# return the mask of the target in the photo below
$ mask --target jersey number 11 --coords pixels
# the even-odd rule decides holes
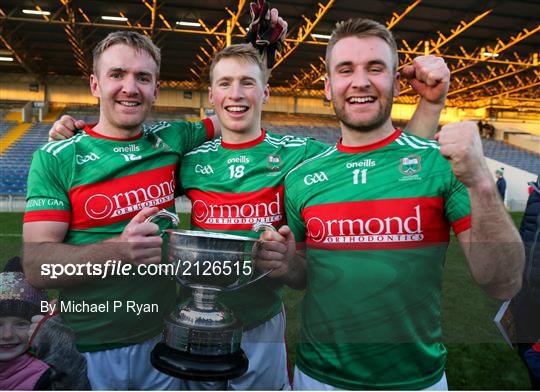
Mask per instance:
[[[361,169],[363,170],[357,169],[356,168],[353,172],[353,184],[355,184],[355,185],[359,183],[359,174],[361,174],[361,184],[365,184],[367,180],[367,169]]]

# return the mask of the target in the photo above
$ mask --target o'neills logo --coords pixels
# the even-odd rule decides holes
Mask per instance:
[[[166,208],[174,203],[175,177],[174,167],[168,166],[108,181],[81,186],[73,189],[70,193],[71,203],[73,207],[72,226],[77,228],[90,227],[113,223],[129,218],[145,207],[157,206]]]
[[[140,151],[140,147],[139,146],[135,144],[131,144],[131,145],[123,147],[117,147],[113,148],[113,151],[116,152],[125,153],[134,152],[138,152]]]
[[[302,214],[306,223],[308,245],[319,248],[340,249],[377,249],[410,247],[421,246],[420,243],[444,242],[448,240],[449,226],[444,217],[444,213],[442,209],[442,198],[419,198],[415,199],[381,200],[373,201],[338,203],[326,205],[317,205],[304,209]]]
[[[211,192],[202,192],[198,190],[192,190],[188,191],[188,196],[192,201],[192,222],[196,227],[205,228],[211,228],[225,230],[238,230],[251,229],[252,225],[257,222],[263,222],[273,224],[279,224],[283,219],[283,188],[282,186],[274,188],[267,188],[254,192],[249,192],[236,194]]]
[[[393,242],[416,241],[422,241],[424,237],[422,233],[420,210],[420,206],[418,205],[413,208],[410,216],[406,218],[402,218],[397,216],[380,218],[374,217],[367,219],[335,219],[323,221],[322,219],[315,217],[308,219],[307,224],[308,236],[315,242],[335,243],[354,242]]]

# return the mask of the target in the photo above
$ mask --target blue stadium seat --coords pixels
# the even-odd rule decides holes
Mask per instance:
[[[37,124],[30,127],[29,131],[0,156],[0,194],[17,195],[26,195],[26,184],[30,162],[33,152],[47,141],[50,124]]]
[[[515,147],[503,142],[489,139],[482,139],[483,147],[485,155],[490,158],[535,174],[540,174],[540,154],[535,154]]]

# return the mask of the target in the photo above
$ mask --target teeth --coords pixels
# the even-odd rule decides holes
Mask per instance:
[[[349,99],[350,104],[351,103],[361,103],[374,102],[375,99],[372,97],[353,97]]]
[[[121,105],[131,107],[138,106],[139,104],[138,102],[122,101],[120,101],[120,103]]]
[[[226,109],[231,112],[244,112],[248,110],[248,108],[244,106],[230,106],[226,108]]]

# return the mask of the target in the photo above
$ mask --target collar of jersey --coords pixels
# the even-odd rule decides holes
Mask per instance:
[[[246,142],[240,143],[228,143],[223,141],[223,138],[221,141],[221,145],[223,148],[230,149],[243,149],[252,147],[260,143],[265,139],[266,135],[265,129],[261,129],[261,135],[255,139]]]
[[[87,125],[84,127],[84,131],[89,135],[93,137],[99,138],[116,141],[133,141],[138,139],[142,137],[143,133],[141,132],[138,134],[132,137],[128,138],[120,138],[110,137],[99,133],[93,130],[93,127],[98,124],[97,123],[95,124],[91,124]]]
[[[400,136],[402,132],[400,129],[396,128],[392,134],[385,138],[372,144],[360,146],[346,146],[342,144],[342,139],[341,137],[337,144],[337,148],[340,152],[349,153],[355,153],[366,152],[378,149],[383,147],[391,143],[395,140]]]

